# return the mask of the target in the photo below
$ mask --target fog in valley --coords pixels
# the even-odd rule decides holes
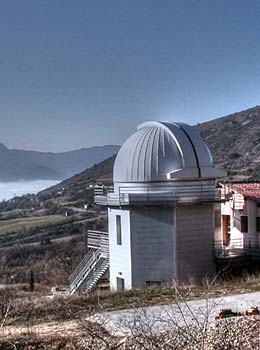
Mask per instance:
[[[36,193],[42,190],[58,183],[58,181],[56,180],[37,180],[33,181],[29,181],[7,182],[0,182],[0,201],[5,200],[3,199],[7,200],[15,196],[20,196],[29,193]]]

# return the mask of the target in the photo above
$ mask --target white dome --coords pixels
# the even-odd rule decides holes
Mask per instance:
[[[226,175],[222,171],[215,169],[212,157],[207,146],[193,128],[188,125],[182,123],[164,122],[152,122],[141,123],[135,133],[126,140],[120,149],[115,161],[113,174],[114,182],[144,182],[167,181],[177,179],[186,179],[213,178]]]

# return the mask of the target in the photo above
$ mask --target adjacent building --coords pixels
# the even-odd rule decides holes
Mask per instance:
[[[225,183],[221,184],[222,189],[226,195],[227,201],[221,204],[221,228],[220,235],[216,238],[223,241],[224,246],[244,248],[259,248],[260,239],[259,241],[260,233],[260,182],[238,182],[236,183]]]

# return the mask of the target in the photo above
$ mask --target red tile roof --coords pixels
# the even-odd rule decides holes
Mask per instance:
[[[228,190],[234,191],[241,194],[245,197],[260,199],[260,183],[256,182],[254,183],[234,183],[224,184],[224,187],[228,188]]]

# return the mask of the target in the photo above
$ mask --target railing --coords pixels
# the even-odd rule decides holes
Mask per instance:
[[[86,266],[91,266],[92,262],[96,259],[96,252],[94,249],[90,249],[88,252],[78,265],[73,272],[69,277],[69,282],[72,283],[76,278],[84,269],[85,271]]]
[[[98,261],[102,258],[109,259],[109,237],[107,232],[98,231],[94,231],[88,230],[88,243],[89,251],[78,265],[70,276],[69,280],[71,287],[71,293],[73,293],[79,286],[93,269],[94,269]]]
[[[216,257],[227,257],[237,255],[255,255],[260,256],[260,244],[257,237],[256,239],[252,238],[242,237],[244,238],[230,239],[232,240],[222,241],[224,240],[216,241],[214,243]]]
[[[119,188],[119,193],[109,193],[105,196],[95,196],[95,203],[102,205],[117,205],[119,206],[124,205],[148,203],[165,203],[177,205],[178,204],[185,204],[203,202],[224,202],[226,199],[226,194],[219,189],[205,186],[187,186],[180,188],[176,188],[163,186],[153,187],[132,187],[123,187]]]
[[[98,251],[100,250],[93,251],[95,250],[90,250],[85,257],[74,271],[69,278],[69,280],[71,287],[71,292],[73,292],[78,287],[80,283],[82,283],[87,276],[97,263],[102,257],[107,259],[108,258],[108,254]]]
[[[110,193],[114,192],[114,187],[112,186],[100,185],[98,185],[94,187],[94,193],[95,197],[97,195],[107,195],[105,194]]]
[[[109,249],[109,236],[108,232],[96,231],[92,230],[88,230],[87,236],[88,242],[88,247],[94,249],[99,249],[101,252],[108,253]]]

